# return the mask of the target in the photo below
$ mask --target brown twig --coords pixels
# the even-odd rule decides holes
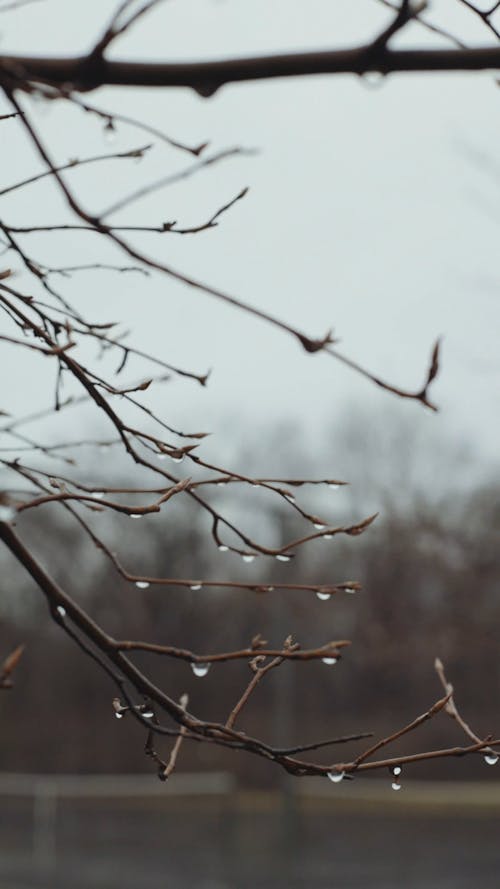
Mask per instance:
[[[160,779],[164,781],[168,779],[174,770],[176,765],[178,755],[183,741],[187,733],[185,726],[182,726],[178,736],[172,748],[169,759],[162,772],[159,773]],[[189,702],[188,694],[183,694],[180,699],[180,705],[185,711]]]
[[[14,649],[5,659],[0,667],[0,689],[11,689],[13,684],[11,678],[12,674],[18,665],[21,659],[25,649],[25,645],[21,644]]]
[[[371,757],[376,752],[383,747],[392,743],[404,735],[409,733],[419,727],[434,716],[444,708],[450,699],[450,694],[448,694],[436,702],[426,711],[408,724],[390,735],[382,739],[362,753],[353,761],[352,770],[357,769],[363,762]]]
[[[474,732],[463,718],[457,708],[453,696],[454,690],[452,684],[447,681],[442,661],[437,657],[434,664],[436,672],[445,691],[448,697],[444,710],[459,726],[462,729],[469,739],[476,743],[482,742],[480,737]],[[489,748],[485,751],[496,755],[498,752]]]
[[[197,654],[189,650],[171,646],[132,640],[115,640],[112,645],[116,651],[144,651],[153,654],[163,655],[195,664],[211,664],[243,659],[250,660],[255,658],[256,652],[254,648],[248,648],[234,651],[211,654]],[[304,661],[326,659],[339,659],[341,655],[341,650],[351,644],[349,640],[337,640],[330,642],[319,648],[302,650],[299,646],[289,648],[285,646],[281,649],[264,648],[258,652],[259,656],[277,658],[284,660]]]
[[[280,656],[272,659],[269,663],[265,664],[266,656],[263,654],[259,654],[250,662],[250,666],[254,674],[245,690],[231,711],[226,722],[226,727],[232,728],[237,718],[248,701],[258,684],[268,672],[283,663],[284,658]]]
[[[152,146],[147,145],[139,148],[127,151],[96,155],[88,158],[75,158],[64,164],[57,167],[58,172],[62,172],[105,161],[111,161],[127,159],[141,159]],[[53,175],[52,171],[48,170],[43,171],[0,190],[0,197],[5,195]]]

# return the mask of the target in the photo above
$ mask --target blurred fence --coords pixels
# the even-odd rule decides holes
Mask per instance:
[[[307,779],[284,782],[282,790],[240,790],[229,773],[175,774],[164,784],[147,775],[0,775],[0,889],[148,889],[281,889],[367,889],[393,889],[407,885],[415,889],[498,889],[500,864],[500,778],[493,769],[489,780],[482,783],[407,781],[400,792],[392,792],[389,777],[335,785],[326,780]]]
[[[8,806],[2,805],[2,809],[10,814],[11,827],[20,841],[21,851],[30,858],[33,869],[39,874],[48,874],[54,871],[59,857],[58,837],[64,835],[63,822],[68,802],[75,809],[98,812],[104,803],[107,809],[114,808],[135,812],[135,818],[141,818],[141,810],[154,808],[154,801],[160,799],[171,807],[172,802],[194,798],[198,801],[210,799],[212,807],[216,800],[218,809],[228,808],[235,790],[235,779],[231,774],[223,772],[205,773],[177,773],[165,783],[156,782],[150,775],[77,775],[0,773],[0,804],[8,801]],[[4,816],[3,827],[7,826]]]

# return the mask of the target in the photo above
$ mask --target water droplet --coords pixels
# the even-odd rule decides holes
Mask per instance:
[[[318,592],[317,590],[316,595],[319,600],[326,601],[330,599],[331,597],[331,593],[319,591]]]
[[[192,670],[195,676],[201,678],[206,676],[210,668],[210,664],[204,663],[200,663],[192,662],[191,665]]]
[[[58,614],[62,617],[66,616],[66,610],[63,606],[59,605],[56,609]]]
[[[198,582],[197,582],[189,586],[192,591],[197,591],[201,589],[202,589],[202,584]]]
[[[485,753],[484,758],[485,763],[492,766],[496,764],[499,760],[499,756],[495,754],[486,754]]]
[[[116,139],[116,134],[115,127],[113,122],[110,118],[103,129],[105,141],[109,144],[113,143]]]
[[[226,486],[227,482],[225,481],[219,481],[218,483],[217,481],[217,486],[222,487]]]
[[[327,773],[327,777],[334,783],[339,783],[344,779],[345,775],[345,774],[342,770],[342,772],[335,771],[331,771]]]
[[[293,504],[296,502],[296,499],[293,495],[289,494],[288,494],[284,496],[289,502]]]
[[[394,766],[390,769],[390,770],[393,776],[397,777],[398,776],[402,773],[402,767],[398,765]]]
[[[332,490],[338,490],[341,486],[337,483],[331,483],[327,486]]]
[[[104,492],[100,491],[96,492],[94,492],[90,495],[95,499],[102,499],[104,496]]]
[[[0,505],[0,521],[8,522],[12,520],[16,514],[16,510],[10,506]]]
[[[147,589],[150,585],[150,583],[146,581],[136,581],[135,585],[136,585],[137,588],[142,589]]]
[[[327,665],[333,665],[337,663],[337,658],[335,657],[324,657],[323,659],[322,657],[322,662]]]
[[[182,456],[172,456],[171,458],[173,463],[179,463],[183,462],[184,458],[184,455],[180,455]]]
[[[138,519],[142,518],[142,515],[140,514],[131,514],[128,516],[132,519]]]
[[[322,536],[322,539],[326,541],[327,540],[331,540],[333,537],[333,535],[331,534],[326,534]]]
[[[278,554],[277,556],[276,554],[276,559],[279,561],[285,562],[289,562],[291,560],[291,556],[283,554]]]
[[[343,587],[344,592],[347,594],[354,594],[356,593],[356,589],[352,587]]]
[[[247,563],[250,563],[254,561],[255,560],[255,556],[251,554],[246,554],[242,556],[243,561]]]
[[[384,79],[384,75],[379,71],[369,71],[362,74],[362,79],[364,84],[371,88],[375,88],[381,86]]]
[[[214,95],[219,88],[220,84],[215,84],[205,83],[195,87],[195,91],[203,98],[209,98]]]
[[[156,456],[158,456],[158,460],[162,461],[166,459],[167,459],[167,455],[163,453],[160,453]]]
[[[399,791],[400,790],[402,785],[399,782],[395,781],[391,783],[392,790],[397,791]]]
[[[323,524],[318,523],[314,523],[314,527],[315,529],[320,531],[325,529],[326,526]]]
[[[222,552],[226,552],[230,549],[229,548],[227,545],[221,544],[218,547],[219,551]]]
[[[265,586],[264,588],[263,586],[263,591],[266,592],[270,592],[274,591],[275,587],[273,586]]]
[[[117,719],[121,719],[129,708],[122,705],[122,704],[119,698],[113,698],[112,704],[115,716]]]
[[[149,707],[145,707],[141,712],[143,717],[148,719],[153,718],[154,714],[153,710]]]

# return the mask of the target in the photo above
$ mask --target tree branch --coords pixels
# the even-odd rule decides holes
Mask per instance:
[[[12,86],[48,84],[59,88],[72,83],[72,89],[79,92],[89,92],[105,85],[137,86],[166,88],[181,87],[191,88],[203,97],[209,97],[223,86],[231,83],[291,77],[349,73],[360,75],[368,73],[476,71],[500,70],[500,48],[494,46],[440,49],[391,49],[383,45],[374,48],[372,43],[357,48],[299,53],[287,53],[209,61],[174,63],[143,63],[98,59],[87,56],[78,58],[52,58],[20,56],[0,56],[0,82]]]

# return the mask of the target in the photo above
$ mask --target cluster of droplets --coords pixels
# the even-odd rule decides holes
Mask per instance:
[[[390,770],[393,780],[391,784],[392,791],[397,791],[401,790],[402,785],[399,779],[402,772],[402,767],[399,765],[394,765]]]
[[[293,556],[288,554],[283,553],[275,554],[275,559],[282,562],[290,562]],[[241,557],[245,563],[252,563],[256,557],[256,553],[243,553]],[[218,548],[219,552],[225,553],[229,551],[229,547],[225,544],[219,543]]]
[[[115,716],[118,719],[122,719],[124,716],[131,708],[130,706],[122,704],[119,698],[113,698],[112,704]],[[140,705],[136,705],[133,709],[143,717],[147,719],[152,719],[154,716],[154,711],[150,703],[145,703]]]
[[[400,791],[402,788],[401,778],[402,770],[402,765],[393,765],[390,769],[392,779],[391,786],[392,790],[396,792]],[[345,772],[336,770],[327,771],[327,777],[334,783],[339,783],[345,778]],[[488,751],[484,756],[484,760],[488,765],[492,766],[497,764],[500,758],[500,755],[492,751]]]
[[[394,765],[390,770],[393,780],[391,786],[393,791],[400,791],[402,786],[399,779],[402,772],[402,767],[398,765]],[[340,771],[337,769],[333,769],[327,772],[328,779],[334,783],[340,783],[345,777],[345,771]]]

